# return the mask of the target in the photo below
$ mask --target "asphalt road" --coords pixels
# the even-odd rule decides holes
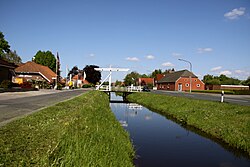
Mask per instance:
[[[158,94],[163,94],[175,96],[191,98],[196,99],[205,100],[216,101],[220,102],[221,100],[221,95],[219,94],[214,94],[196,93],[181,92],[173,91],[167,91],[159,90],[155,90],[150,92]],[[241,105],[250,106],[250,95],[229,95],[225,94],[224,97],[224,102],[229,103],[231,103]]]
[[[65,90],[61,91],[55,90],[42,90],[38,91],[22,92],[14,92],[0,93],[0,126],[2,126],[11,121],[18,118],[29,114],[39,110],[39,109],[56,104],[56,103],[72,98],[81,94],[89,90],[90,89],[78,89],[74,90]]]

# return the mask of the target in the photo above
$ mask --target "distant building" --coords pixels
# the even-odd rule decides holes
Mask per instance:
[[[162,90],[179,91],[186,91],[190,90],[190,75],[191,77],[191,89],[194,90],[204,90],[204,83],[195,75],[191,72],[187,70],[180,70],[182,71],[170,72],[172,73],[161,74],[156,76],[156,85],[158,90]],[[158,79],[160,80],[157,80]]]
[[[0,85],[3,80],[7,80],[12,81],[14,76],[15,76],[15,72],[14,69],[18,66],[13,63],[9,63],[9,62],[4,60],[0,58]]]
[[[151,84],[153,87],[154,85],[154,78],[139,78],[136,80],[136,84],[140,86],[143,86]]]
[[[56,77],[56,73],[52,71],[49,67],[38,64],[34,62],[29,61],[25,63],[20,65],[19,67],[15,68],[16,78],[19,82],[24,82],[33,80],[38,81],[45,81],[49,84],[51,84],[55,82]]]
[[[206,85],[206,90],[249,90],[249,86],[239,85]]]
[[[85,79],[83,75],[85,74],[79,73],[78,74],[73,76],[72,78],[73,86],[76,87],[81,88],[83,85],[88,84],[90,83]]]

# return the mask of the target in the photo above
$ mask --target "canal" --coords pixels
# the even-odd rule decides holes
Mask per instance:
[[[129,133],[133,144],[135,148],[137,157],[134,162],[135,166],[144,167],[181,167],[185,166],[200,167],[250,167],[250,161],[246,154],[230,149],[227,149],[217,142],[205,137],[185,128],[161,115],[151,111],[144,107],[133,103],[110,103],[111,108],[117,119],[121,124]],[[112,94],[112,100],[121,100],[121,98]]]

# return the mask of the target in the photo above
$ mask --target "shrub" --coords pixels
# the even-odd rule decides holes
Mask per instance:
[[[21,88],[32,88],[32,83],[28,82],[25,82],[21,84]]]
[[[250,95],[250,90],[234,90],[234,94],[239,95]]]
[[[62,85],[59,83],[57,83],[57,88],[55,89],[59,90],[62,90]]]
[[[85,84],[81,87],[84,88],[88,88],[92,87],[91,84]]]
[[[12,82],[8,80],[3,80],[0,86],[1,87],[5,89],[13,87],[12,86]]]
[[[11,83],[11,87],[19,87],[21,86],[17,83]]]

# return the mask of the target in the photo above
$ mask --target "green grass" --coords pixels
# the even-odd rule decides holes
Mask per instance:
[[[250,155],[250,107],[216,102],[199,100],[191,99],[180,97],[176,97],[164,95],[160,95],[149,93],[135,93],[128,96],[128,100],[145,106],[164,115],[173,117],[175,119],[182,122],[182,124],[186,124],[194,127],[200,130],[213,137],[221,140],[231,146],[235,148],[241,149],[245,151]]]
[[[10,123],[0,128],[0,166],[80,166],[133,166],[134,151],[127,132],[123,129],[117,121],[109,106],[109,102],[108,97],[105,93],[96,91],[90,91],[90,92],[65,102],[61,102],[56,105],[42,110],[26,117]]]

